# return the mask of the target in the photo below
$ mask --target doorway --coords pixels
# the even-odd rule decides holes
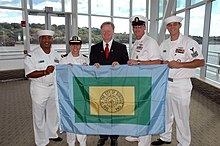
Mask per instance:
[[[53,39],[53,41],[52,48],[57,51],[63,55],[64,53],[65,55],[68,50],[68,45],[67,40],[71,37],[69,37],[71,34],[72,33],[70,28],[71,24],[69,20],[70,18],[71,20],[71,14],[65,13],[57,13],[51,12],[53,13],[43,12],[37,12],[31,11],[28,16],[29,26],[29,33],[30,47],[30,51],[39,46],[37,31],[40,30],[46,29],[51,30],[55,32]]]

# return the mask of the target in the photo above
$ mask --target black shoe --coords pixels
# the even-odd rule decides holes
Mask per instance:
[[[54,141],[58,142],[64,140],[60,137],[56,137],[58,138],[50,138],[48,139]]]
[[[97,144],[97,146],[104,146],[106,139],[104,138],[100,138]]]
[[[171,144],[171,142],[167,142],[160,139],[157,139],[157,141],[154,141],[150,144],[155,145],[160,145],[167,144]]]
[[[118,142],[117,139],[111,139],[111,146],[118,146]]]

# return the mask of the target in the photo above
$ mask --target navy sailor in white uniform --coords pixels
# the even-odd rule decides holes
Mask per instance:
[[[194,76],[195,68],[204,66],[204,59],[199,46],[197,42],[190,38],[186,36],[181,35],[180,31],[182,18],[177,16],[171,16],[164,20],[166,27],[170,34],[170,38],[162,42],[160,46],[161,55],[162,59],[162,63],[168,64],[169,68],[170,68],[169,73],[167,93],[167,103],[166,124],[166,128],[165,133],[162,133],[157,141],[152,142],[152,145],[170,144],[172,139],[172,126],[175,118],[176,126],[176,138],[178,142],[177,146],[189,146],[191,142],[191,137],[190,126],[189,121],[190,111],[189,107],[192,88],[191,80],[190,78]]]
[[[62,56],[52,49],[51,48],[53,37],[54,32],[50,30],[41,30],[37,33],[39,37],[40,46],[36,48],[26,56],[24,61],[25,71],[25,76],[31,80],[30,89],[31,96],[32,102],[32,108],[33,122],[34,130],[35,144],[38,146],[46,146],[49,142],[49,140],[57,141],[61,141],[63,139],[59,137],[57,133],[59,121],[58,116],[57,99],[57,92],[55,82],[55,65],[58,64]]]
[[[89,65],[89,60],[87,56],[80,53],[81,46],[82,42],[81,38],[78,36],[73,36],[69,41],[70,49],[70,53],[69,51],[68,55],[61,59],[60,63],[63,64],[68,64],[75,65],[73,64],[84,65]],[[67,142],[69,146],[75,146],[76,139],[76,137],[79,142],[80,146],[86,146],[86,140],[87,136],[86,135],[71,133],[72,132],[67,132]]]
[[[157,44],[156,40],[155,40],[146,34],[147,24],[147,18],[143,16],[139,15],[135,15],[130,18],[130,21],[132,25],[132,29],[136,39],[133,45],[132,46],[130,53],[130,57],[128,62],[128,65],[141,65],[160,64],[161,62],[160,58],[160,53],[158,44]],[[142,135],[144,136],[134,137],[128,136],[124,138],[128,141],[138,141],[138,146],[150,146],[151,142],[151,135]]]

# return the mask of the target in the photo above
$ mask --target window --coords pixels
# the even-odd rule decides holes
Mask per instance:
[[[114,37],[116,41],[127,44],[129,44],[129,23],[130,23],[128,19],[120,19],[116,18],[114,19],[115,29],[115,33]],[[121,25],[122,24],[124,25]]]
[[[71,12],[72,11],[71,7],[72,5],[71,0],[64,0],[65,2],[64,1],[65,7],[65,12]],[[80,0],[78,0],[78,1],[79,1]]]
[[[97,15],[105,15],[110,16],[111,5],[111,1],[109,0],[91,0],[91,13]]]
[[[204,0],[191,0],[191,5],[195,4],[202,1]]]
[[[17,43],[22,44],[23,44],[23,33],[21,25],[22,15],[21,11],[15,10],[10,10],[0,9],[1,18],[0,21],[0,42],[1,42],[0,46],[4,47],[0,50],[10,51],[12,48],[12,50],[16,48],[15,46]],[[23,47],[21,46],[19,50],[22,51],[23,51],[22,49]],[[10,46],[10,48],[7,48],[3,46]]]
[[[110,17],[98,17],[94,16],[90,19],[92,20],[91,24],[92,22],[91,30],[92,28],[92,44],[98,43],[98,42],[102,41],[101,29],[100,28],[101,24],[106,21],[111,21]]]
[[[190,37],[199,43],[199,44],[202,50],[202,40],[203,34],[204,18],[205,6],[203,5],[204,6],[197,7],[193,9],[192,8],[190,12],[190,16],[189,33],[189,37]],[[200,68],[197,68],[196,71],[198,74],[200,70]]]
[[[31,51],[37,47],[39,43],[39,41],[37,35],[37,31],[41,29],[45,29],[45,18],[44,16],[30,15],[28,17],[29,21],[29,25],[30,29],[29,28],[30,42],[30,51]]]
[[[44,10],[46,6],[47,7],[53,7],[53,11],[61,11],[62,9],[61,0],[49,0],[45,1],[39,0],[33,0],[33,9]]]
[[[218,1],[213,1],[212,5],[211,22],[210,27],[209,42],[208,51],[207,62],[211,64],[218,65],[220,65],[220,30],[220,23],[219,25],[220,19],[220,8],[219,10],[220,5],[220,1],[216,0]],[[219,74],[220,76],[220,70],[214,67],[208,66],[207,69],[206,73],[209,78],[216,81],[220,81]]]
[[[21,8],[21,0],[12,0],[14,1],[10,0],[1,0],[0,2],[0,6],[4,6],[15,7]]]
[[[202,43],[203,31],[204,21],[205,7],[204,5],[193,9],[191,9],[190,14],[190,20],[189,35],[200,44]]]
[[[185,8],[186,1],[184,0],[177,0],[176,3],[176,11],[180,10]]]
[[[146,5],[146,0],[133,0],[133,1],[132,5],[133,3],[132,9],[132,15],[141,15],[146,16],[146,10],[147,12]]]
[[[24,55],[23,50],[24,52],[23,31],[21,25],[22,16],[22,12],[19,10],[12,10],[0,9],[0,13],[1,17],[0,22],[0,68],[3,69],[9,69],[7,68],[14,69],[20,69],[20,67],[23,67],[23,62],[24,61],[20,60],[24,58]]]
[[[182,22],[181,23],[182,25],[180,29],[180,33],[183,34],[184,34],[184,29],[185,23],[184,25],[185,19],[185,12],[183,13],[177,14],[177,16],[179,16],[183,18]]]
[[[83,13],[88,14],[88,0],[78,0],[78,6],[77,4],[78,9],[78,13]],[[93,1],[92,0],[92,2],[93,2]]]
[[[114,8],[114,16],[127,17],[129,17],[130,1],[131,0],[124,0],[118,1],[120,0],[114,0],[114,6],[113,4]]]
[[[66,43],[67,40],[66,39],[65,33],[62,32],[65,32],[65,18],[63,17],[51,16],[51,30],[53,30],[56,34],[57,35],[53,37],[53,49],[54,49],[62,54],[65,54],[64,50]]]
[[[164,0],[159,0],[159,18],[162,17],[163,17],[165,7],[166,3],[166,1]]]
[[[88,20],[88,16],[86,16],[78,15],[78,33],[80,34],[77,34],[81,37],[82,41],[82,46],[80,52],[81,50],[82,54],[84,54],[88,56],[89,54],[89,33]]]

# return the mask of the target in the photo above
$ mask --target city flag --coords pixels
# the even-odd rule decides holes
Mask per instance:
[[[167,65],[141,65],[135,66],[119,65],[115,67],[108,66],[108,65],[97,68],[94,66],[66,65],[57,65],[56,69],[58,93],[60,118],[60,130],[70,132],[81,134],[89,134],[120,135],[126,135],[137,136],[151,134],[158,134],[164,132],[165,128],[165,102],[168,74],[168,69]]]

